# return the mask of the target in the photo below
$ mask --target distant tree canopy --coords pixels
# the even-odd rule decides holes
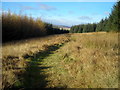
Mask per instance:
[[[46,22],[41,21],[41,19],[39,18],[35,20],[31,17],[18,15],[16,14],[11,14],[10,10],[8,13],[2,13],[2,42],[6,42],[11,41],[24,39],[36,37],[40,37],[42,36],[56,34],[69,33],[69,31],[65,30],[61,30],[58,28],[53,28],[52,24],[44,23]]]
[[[113,6],[112,11],[108,18],[102,19],[99,23],[87,24],[76,25],[71,27],[70,32],[71,33],[80,33],[93,32],[104,31],[111,32],[109,31],[115,32],[119,32],[120,26],[120,1],[118,2]]]
[[[69,33],[69,31],[67,30],[57,28],[53,28],[53,25],[48,23],[45,23],[46,29],[48,35],[57,34]]]
[[[84,24],[72,26],[70,30],[71,33],[82,33],[91,32],[95,32],[96,28],[96,24],[95,23],[93,24]]]

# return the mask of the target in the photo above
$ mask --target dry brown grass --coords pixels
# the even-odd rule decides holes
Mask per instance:
[[[118,88],[118,82],[119,78],[118,71],[119,67],[118,62],[118,48],[119,50],[118,41],[118,33],[108,33],[102,32],[100,33],[96,33],[76,34],[71,34],[57,35],[29,40],[21,41],[17,43],[9,43],[3,46],[3,77],[4,75],[3,81],[4,87],[8,87],[13,85],[14,83],[11,82],[16,82],[18,78],[17,79],[14,73],[15,72],[16,73],[25,72],[24,69],[10,69],[18,67],[16,68],[26,67],[26,60],[22,57],[27,54],[33,56],[35,56],[33,54],[38,52],[41,50],[46,50],[47,47],[50,46],[62,43],[68,41],[70,42],[65,43],[64,46],[59,49],[45,58],[43,59],[42,66],[46,67],[50,67],[52,68],[45,69],[43,73],[50,75],[45,79],[49,81],[46,87],[48,88],[52,87],[53,88]],[[41,57],[37,57],[38,59]],[[32,58],[35,59],[37,58]],[[26,59],[29,60],[31,59]],[[5,85],[10,85],[8,86]]]
[[[51,75],[48,80],[52,81],[50,82],[48,87],[52,87],[77,88],[118,88],[118,84],[119,76],[118,72],[119,68],[118,63],[118,34],[116,33],[89,33],[87,34],[73,34],[71,37],[71,41],[69,42],[63,47],[53,56],[52,56],[44,61],[49,60],[45,63],[48,65],[53,66],[53,68],[49,70],[49,74]]]
[[[67,39],[68,41],[67,35],[53,35],[55,36],[51,36],[40,38],[30,39],[22,41],[16,42],[7,43],[3,45],[2,50],[2,56],[3,70],[2,68],[3,72],[3,78],[2,76],[3,83],[2,81],[3,85],[3,88],[9,88],[11,87],[18,81],[16,77],[16,74],[24,72],[25,69],[24,69],[26,66],[26,62],[23,56],[28,55],[33,55],[33,54],[46,49],[49,46],[61,43],[64,43]]]

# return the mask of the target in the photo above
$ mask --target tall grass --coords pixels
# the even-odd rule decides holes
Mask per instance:
[[[119,67],[118,62],[119,64],[119,58],[118,60],[119,55],[118,50],[119,50],[118,39],[118,33],[115,33],[97,32],[95,33],[84,33],[80,34],[80,33],[71,34],[70,40],[62,47],[59,50],[55,51],[53,55],[51,55],[43,60],[44,61],[44,65],[51,68],[44,70],[45,74],[49,74],[49,78],[48,76],[47,79],[49,82],[47,88],[91,88],[117,88],[119,87],[118,83],[119,79]]]
[[[29,83],[28,81],[34,79],[30,85],[28,86],[34,85],[38,85],[40,88],[39,79],[41,79],[40,82],[49,81],[46,85],[45,87],[50,88],[118,88],[118,84],[119,76],[118,77],[119,67],[118,62],[119,52],[118,37],[118,33],[97,32],[97,33],[68,34],[49,36],[47,37],[28,40],[25,40],[21,42],[13,43],[6,43],[3,47],[2,61],[3,63],[3,74],[2,80],[3,80],[2,84],[3,84],[2,88],[12,88],[12,86],[18,87],[23,85],[20,85],[19,80],[21,83],[21,79],[25,79],[22,75],[24,76],[24,73],[31,73],[32,75],[33,76],[27,77],[27,81]],[[35,69],[31,67],[35,65],[34,64],[30,66],[30,71],[26,70],[26,66],[28,68],[30,63],[35,63],[36,67],[38,65],[37,64],[44,68],[40,74],[38,73],[40,69]],[[51,52],[50,46],[53,50],[60,45],[61,46],[63,47],[61,47],[55,51]],[[47,75],[47,76],[44,81],[42,78]],[[43,77],[41,77],[41,74],[43,74]],[[51,68],[46,68],[46,67],[50,67]],[[39,60],[41,61],[43,62],[39,62]],[[35,79],[38,78],[38,80]]]
[[[16,40],[28,38],[33,37],[42,36],[46,35],[45,25],[44,22],[42,22],[39,18],[37,19],[36,20],[31,17],[29,17],[25,15],[21,15],[13,14],[9,11],[8,13],[4,13],[3,11],[2,16],[2,28],[3,42],[14,40]]]
[[[23,78],[17,78],[20,77],[25,71],[26,73],[26,68],[28,63],[29,62],[24,59],[25,54],[26,55],[33,55],[33,54],[38,52],[43,51],[49,46],[52,46],[60,43],[64,43],[64,42],[69,39],[68,38],[67,36],[63,34],[64,35],[55,35],[42,38],[38,38],[32,39],[22,40],[18,42],[14,43],[15,42],[6,43],[3,45],[2,50],[2,89],[8,89],[14,86],[14,85],[17,86],[19,85],[19,81]]]

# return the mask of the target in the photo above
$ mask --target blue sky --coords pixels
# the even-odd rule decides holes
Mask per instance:
[[[30,15],[34,18],[41,18],[43,21],[58,25],[64,25],[69,26],[81,24],[86,23],[91,23],[98,22],[103,18],[108,17],[115,2],[3,2],[2,4],[2,8],[6,13],[9,10],[13,13],[26,15],[30,16]]]

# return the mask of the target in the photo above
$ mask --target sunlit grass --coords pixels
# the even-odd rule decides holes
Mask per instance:
[[[116,33],[97,33],[93,34],[73,34],[71,37],[71,41],[64,45],[66,46],[62,47],[61,48],[57,53],[55,51],[54,55],[51,56],[45,59],[45,65],[52,66],[49,71],[45,70],[50,74],[50,77],[47,78],[52,82],[49,82],[48,87],[52,87],[67,88],[118,88],[118,72],[119,68],[118,63],[118,34]]]
[[[35,65],[36,65],[35,69],[36,67],[35,73],[38,73],[38,75],[32,74],[33,75],[32,80],[33,78],[36,82],[31,87],[35,85],[37,85],[36,87],[41,84],[41,87],[54,88],[118,88],[118,82],[119,78],[118,71],[119,70],[118,59],[119,54],[118,51],[119,48],[118,43],[118,33],[109,33],[101,32],[102,33],[97,32],[99,33],[79,34],[67,34],[51,36],[43,38],[32,39],[30,40],[21,41],[17,43],[9,43],[3,46],[3,75],[5,79],[3,84],[6,88],[15,84],[12,82],[17,82],[19,86],[23,85],[19,83],[19,82],[21,75],[19,74],[30,73],[34,73],[34,70],[28,72],[25,68],[29,67],[31,68]],[[21,69],[12,69],[8,67],[10,66],[19,68],[24,67],[21,71]],[[42,71],[40,74],[38,69],[39,65],[40,63],[40,68],[42,68]],[[43,80],[39,82],[40,78],[37,80],[37,78],[41,76],[41,73],[43,78],[40,80]],[[19,78],[15,76],[20,75]],[[9,61],[13,61],[11,62],[9,64]],[[4,69],[8,68],[7,70]],[[5,86],[8,85],[10,86]]]
[[[42,38],[37,38],[25,40],[22,40],[16,43],[14,42],[4,44],[2,48],[2,53],[3,53],[2,55],[3,69],[2,68],[3,72],[3,79],[2,77],[3,83],[3,88],[8,88],[12,87],[15,83],[19,81],[17,77],[18,75],[23,73],[24,71],[25,73],[25,68],[27,67],[27,63],[31,61],[32,60],[26,59],[24,59],[28,56],[24,57],[26,55],[30,56],[34,55],[34,53],[40,52],[46,50],[48,46],[54,45],[65,42],[67,40],[68,40],[67,36],[63,34],[64,35],[55,35]]]

